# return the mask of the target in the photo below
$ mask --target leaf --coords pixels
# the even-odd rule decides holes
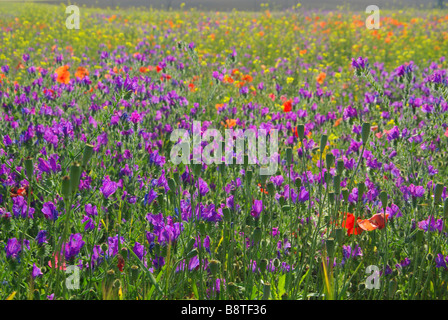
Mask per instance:
[[[159,282],[162,276],[165,269],[166,269],[166,264],[159,273],[156,279],[157,282]],[[152,286],[149,292],[148,296],[148,300],[150,300],[153,293],[155,289],[155,286]]]
[[[194,294],[197,299],[199,298],[198,290],[195,282],[193,281],[192,287]]]
[[[135,258],[140,267],[142,268],[148,277],[150,281],[156,288],[159,292],[159,293],[163,294],[163,292],[158,283],[158,279],[157,281],[152,274],[145,266],[142,262],[134,252],[133,250],[129,250],[129,251]],[[125,243],[127,247],[131,247],[126,243]],[[166,268],[166,265],[165,266]]]
[[[283,275],[279,277],[278,284],[278,294],[280,300],[281,298],[285,292],[285,286],[286,274],[283,274]]]
[[[255,300],[256,296],[257,296],[258,290],[256,286],[254,284],[252,291],[251,297],[250,300]]]
[[[7,300],[13,300],[14,296],[15,298],[16,292],[16,291],[12,292],[6,299]]]

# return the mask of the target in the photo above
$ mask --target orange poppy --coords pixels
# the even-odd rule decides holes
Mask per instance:
[[[378,229],[380,230],[384,228],[389,214],[384,215],[379,213],[373,216],[369,219],[358,221],[358,225],[364,230],[368,231],[372,231]]]
[[[253,81],[253,77],[249,75],[244,75],[242,78],[243,81],[249,82],[249,83]]]
[[[61,83],[68,84],[70,80],[70,73],[68,72],[69,66],[65,65],[66,66],[62,66],[56,69],[55,71],[57,74],[57,81]]]
[[[84,77],[89,76],[89,70],[88,72],[87,68],[79,66],[77,69],[76,74],[75,72],[75,77],[76,77],[82,80]]]
[[[323,84],[324,80],[325,82],[326,74],[323,72],[321,72],[317,78],[318,79],[316,79],[319,84]]]
[[[336,120],[334,126],[335,127],[339,126],[342,121],[342,118],[340,118]]]
[[[226,125],[224,125],[224,127],[229,128],[231,128],[235,126],[236,124],[236,120],[234,119],[227,119],[226,121]]]

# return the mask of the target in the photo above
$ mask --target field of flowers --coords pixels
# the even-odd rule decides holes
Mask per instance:
[[[65,6],[12,5],[0,7],[0,299],[208,299],[213,300],[256,299],[290,300],[305,299],[448,299],[448,251],[446,219],[448,215],[448,73],[444,53],[448,52],[448,15],[441,11],[381,11],[381,27],[377,30],[366,29],[366,14],[343,10],[331,12],[304,11],[298,5],[286,11],[234,12],[165,11],[130,9],[113,10],[80,8],[80,29],[67,29]],[[193,121],[201,121],[201,131],[233,129],[235,137],[248,129],[278,130],[278,171],[272,175],[259,175],[261,164],[250,164],[246,154],[234,154],[239,164],[173,164],[170,152],[176,143],[169,137],[176,128],[193,132]]]

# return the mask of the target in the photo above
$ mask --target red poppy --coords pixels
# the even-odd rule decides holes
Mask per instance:
[[[297,137],[298,139],[299,135],[298,137],[297,127],[294,127],[293,131],[296,138]]]
[[[118,261],[117,266],[120,272],[123,272],[124,265],[125,263],[123,257],[119,255],[118,257]]]
[[[19,196],[25,197],[27,196],[28,186],[23,187],[19,188],[18,189],[14,187],[10,190],[10,194],[11,198],[13,198]],[[32,190],[31,193],[32,195]]]
[[[66,270],[66,264],[64,261],[61,266],[60,264],[59,266],[58,261],[58,255],[53,254],[53,255],[55,262],[55,267],[59,269],[60,270]],[[48,264],[50,268],[53,268],[52,263],[53,258],[51,258],[49,262],[48,260]]]
[[[378,229],[380,230],[384,228],[389,214],[385,214],[387,215],[385,217],[384,214],[378,213],[373,216],[369,219],[359,221],[358,224],[362,229],[368,231],[372,231]]]
[[[290,112],[292,109],[292,100],[290,99],[291,100],[287,100],[283,105],[283,111],[286,112]]]
[[[355,218],[353,214],[349,213],[345,213],[344,215],[344,219],[342,223],[342,227],[347,229],[347,234],[349,235],[353,234],[357,235],[362,233],[363,229],[358,226],[355,229]],[[359,225],[360,221],[363,221],[359,218],[358,217],[356,224],[357,225]]]
[[[265,187],[264,189],[260,183],[258,185],[260,192],[267,194],[268,194],[268,191],[267,191]]]

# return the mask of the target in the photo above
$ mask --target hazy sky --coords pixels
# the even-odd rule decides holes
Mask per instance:
[[[281,9],[288,8],[299,2],[306,8],[323,9],[333,9],[345,4],[349,4],[352,9],[359,10],[363,10],[369,5],[376,5],[384,9],[389,8],[406,10],[409,6],[435,6],[438,0],[72,0],[71,4],[85,4],[90,6],[107,7],[115,8],[117,6],[123,7],[138,6],[142,6],[158,8],[166,7],[179,8],[181,3],[185,3],[185,8],[195,7],[210,10],[230,10],[234,8],[241,10],[260,10],[260,3],[270,3],[270,9]],[[46,0],[49,2],[58,2],[69,3],[66,0]],[[448,0],[444,1],[448,4]],[[6,0],[0,0],[1,2]]]

